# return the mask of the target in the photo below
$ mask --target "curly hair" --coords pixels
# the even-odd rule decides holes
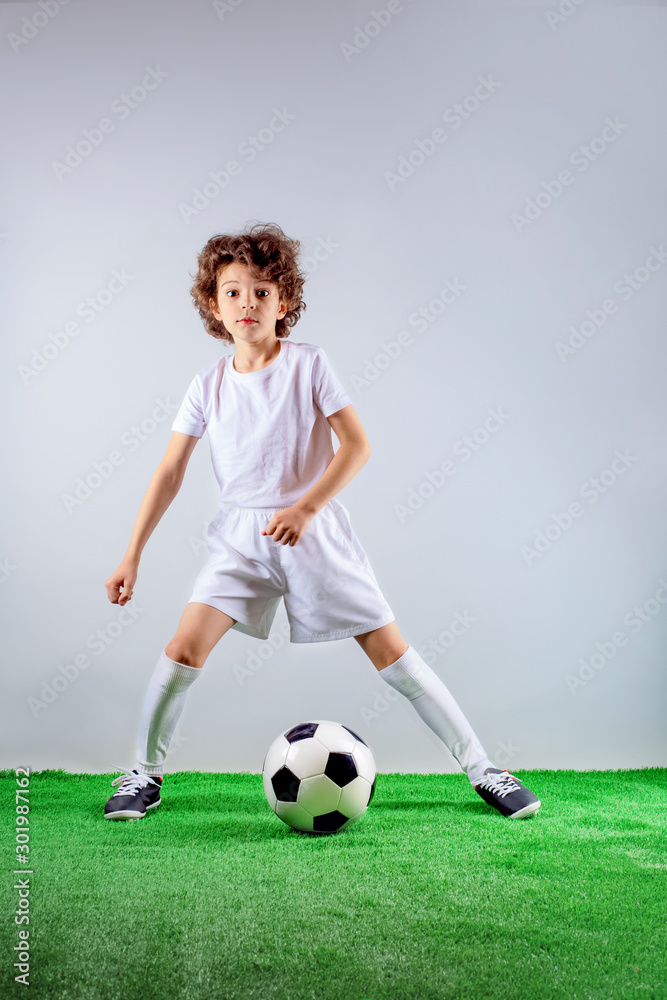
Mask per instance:
[[[217,301],[219,272],[228,264],[238,262],[247,265],[253,279],[276,282],[280,298],[287,303],[288,310],[283,318],[276,321],[276,336],[283,339],[289,336],[289,328],[295,325],[306,305],[301,296],[306,277],[299,269],[297,258],[301,248],[300,242],[289,238],[277,224],[258,223],[237,233],[212,236],[198,256],[198,273],[189,276],[195,280],[190,293],[208,334],[229,343],[235,342],[223,322],[216,319],[210,309],[209,300]]]

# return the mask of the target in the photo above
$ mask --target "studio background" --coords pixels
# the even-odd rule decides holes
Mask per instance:
[[[3,318],[4,484],[1,552],[4,647],[1,765],[97,772],[132,766],[145,688],[207,555],[202,535],[218,504],[206,434],[194,450],[184,484],[145,547],[133,598],[124,610],[109,603],[104,584],[125,553],[142,498],[168,444],[172,419],[195,372],[232,350],[207,335],[189,296],[197,254],[211,235],[272,221],[303,244],[307,309],[289,337],[322,345],[355,406],[372,446],[371,459],[337,498],[346,506],[402,633],[449,686],[493,760],[508,768],[613,768],[664,765],[667,608],[665,509],[665,124],[667,14],[663,4],[396,2],[215,2],[46,2],[0,4],[4,195],[0,214]],[[212,652],[181,718],[164,770],[260,770],[266,748],[279,732],[308,718],[330,718],[349,725],[371,745],[380,771],[460,771],[451,755],[402,699],[396,701],[354,639],[292,646],[282,604],[266,643],[230,630]]]

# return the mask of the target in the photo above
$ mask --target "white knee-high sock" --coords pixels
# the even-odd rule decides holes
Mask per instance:
[[[183,710],[190,685],[201,674],[202,669],[179,663],[169,658],[163,649],[148,685],[143,706],[135,767],[141,773],[152,775],[162,775],[164,762],[175,728]]]
[[[488,758],[482,746],[460,708],[443,682],[425,662],[415,649],[409,644],[407,651],[393,663],[378,671],[379,676],[410,700],[418,714],[445,744],[466,774],[473,785],[483,777],[485,768],[494,766]]]

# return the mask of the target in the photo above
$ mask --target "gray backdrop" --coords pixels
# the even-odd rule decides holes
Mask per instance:
[[[4,470],[1,592],[5,625],[2,765],[98,772],[133,764],[144,689],[207,556],[202,532],[218,506],[206,435],[194,452],[182,490],[147,543],[133,599],[125,610],[109,603],[103,583],[122,560],[143,495],[168,443],[172,418],[195,371],[231,350],[207,335],[188,295],[197,254],[210,236],[256,221],[275,222],[304,245],[307,311],[290,336],[323,345],[367,432],[371,460],[340,494],[401,630],[453,692],[494,761],[510,768],[632,768],[665,764],[665,650],[667,615],[664,311],[667,255],[664,109],[667,12],[658,4],[398,2],[141,1],[45,2],[0,6],[4,193],[2,205]],[[447,750],[377,673],[355,640],[290,645],[283,604],[266,643],[232,631],[217,645],[189,696],[165,770],[260,770],[266,747],[286,727],[312,717],[343,721],[370,742],[380,771],[460,771]]]

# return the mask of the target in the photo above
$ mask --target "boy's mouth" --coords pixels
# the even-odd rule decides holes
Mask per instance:
[[[252,324],[257,322],[257,321],[250,318],[244,318],[239,321],[239,322],[243,324]]]

